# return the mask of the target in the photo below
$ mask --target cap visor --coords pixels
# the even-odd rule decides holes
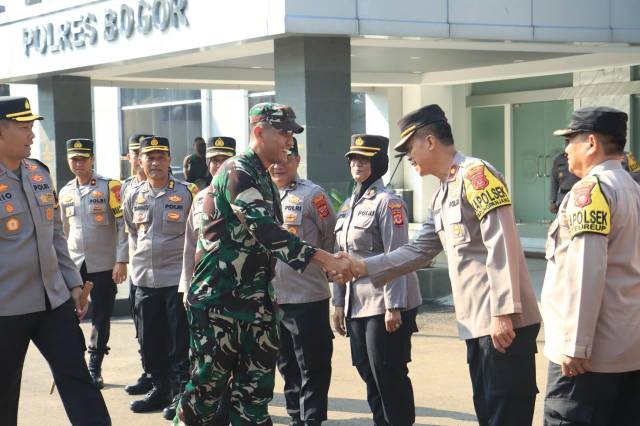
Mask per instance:
[[[367,157],[372,157],[376,155],[379,151],[372,152],[370,151],[351,150],[345,154],[345,157],[347,157],[351,155],[361,155]]]
[[[576,133],[580,132],[580,130],[574,129],[559,129],[553,132],[554,137],[555,136],[567,136]]]
[[[43,117],[38,115],[32,114],[32,115],[17,117],[13,118],[14,121],[23,122],[27,122],[39,120],[43,120],[45,118]]]
[[[154,151],[158,151],[169,152],[169,148],[165,146],[160,145],[158,146],[149,146],[141,149],[140,151],[141,153],[145,153]]]
[[[277,123],[271,123],[271,127],[272,126],[280,130],[290,131],[295,134],[303,133],[304,129],[304,128],[294,121],[287,121],[289,122]]]
[[[220,156],[232,157],[236,154],[234,153],[229,151],[215,150],[217,151],[213,151],[207,152],[205,157],[208,159],[213,157]]]
[[[90,153],[69,152],[68,152],[67,154],[67,158],[81,157],[88,158],[92,156]]]
[[[409,133],[402,138],[394,147],[394,150],[402,153],[406,152],[406,145],[410,138],[414,135],[415,131],[414,129],[414,131]]]

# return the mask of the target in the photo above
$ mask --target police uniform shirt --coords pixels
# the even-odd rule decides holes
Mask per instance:
[[[186,222],[192,202],[193,195],[196,191],[195,185],[169,178],[167,186],[155,191],[147,181],[127,191],[124,207],[124,217],[130,237],[130,273],[133,284],[137,286],[158,288],[163,287],[178,286],[181,272]]]
[[[386,253],[408,242],[408,223],[406,219],[406,207],[400,198],[385,188],[381,179],[373,183],[357,202],[352,206],[352,198],[347,199],[338,213],[335,230],[336,234],[336,250],[345,251],[363,258],[369,258],[381,253]],[[375,287],[370,277],[363,277],[348,283],[346,287],[333,284],[333,306],[344,307],[349,318],[367,317],[382,314],[388,309],[412,309],[423,304],[416,273],[411,271],[395,279],[383,288]]]
[[[26,159],[21,162],[19,177],[0,163],[0,246],[4,257],[0,265],[0,316],[21,315],[45,310],[45,291],[53,310],[69,299],[70,289],[82,285],[82,280],[76,267],[69,255],[51,179],[47,169],[36,160]]]
[[[444,249],[447,255],[448,266],[460,337],[464,340],[489,335],[491,318],[495,316],[514,314],[512,318],[515,329],[541,322],[534,291],[531,284],[508,193],[502,176],[490,165],[478,159],[467,157],[458,152],[455,156],[448,178],[444,180],[432,199],[429,216],[419,235],[415,240],[392,253],[365,260],[367,271],[375,285],[381,286],[390,278],[403,272],[419,269]]]
[[[183,293],[187,293],[189,289],[195,268],[195,261],[198,238],[199,227],[201,222],[201,216],[203,213],[203,204],[205,196],[210,189],[209,187],[205,187],[195,195],[191,208],[190,208],[186,224],[183,252],[183,260],[181,274],[179,284],[179,292]]]
[[[141,183],[145,181],[140,181],[137,176],[130,176],[122,182],[120,194],[120,199],[123,200],[125,199],[126,193],[129,188],[134,188],[141,184]]]
[[[334,248],[334,229],[336,221],[336,216],[325,191],[319,186],[310,181],[297,177],[292,183],[279,191],[282,207],[284,226],[287,230],[313,246],[331,252]],[[306,303],[324,300],[330,298],[330,292],[326,275],[320,266],[315,264],[310,264],[302,274],[294,270],[282,261],[278,261],[276,265],[276,276],[273,283],[276,294],[276,300],[279,304],[296,303]]]
[[[68,242],[69,252],[79,270],[84,262],[88,273],[92,273],[112,270],[116,262],[128,263],[128,244],[121,206],[121,186],[119,181],[93,175],[88,185],[79,185],[75,178],[66,184],[61,190],[59,195],[60,205],[60,212]]]
[[[545,327],[545,341],[544,354],[553,362],[559,365],[563,355],[590,359],[595,372],[611,373],[640,370],[640,226],[640,188],[622,167],[619,161],[612,160],[601,163],[590,170],[587,176],[576,184],[560,205],[558,216],[549,229],[546,248],[547,268],[542,293],[541,303]]]

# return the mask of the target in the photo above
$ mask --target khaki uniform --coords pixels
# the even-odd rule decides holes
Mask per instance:
[[[489,335],[491,317],[500,315],[519,314],[512,317],[515,328],[536,324],[541,320],[516,227],[510,200],[501,176],[493,167],[479,160],[457,153],[448,179],[442,183],[431,202],[431,214],[418,237],[412,242],[386,255],[365,260],[368,272],[374,285],[381,286],[398,275],[414,270],[424,265],[444,249],[446,251],[460,338],[468,339]]]
[[[199,226],[201,222],[201,216],[203,213],[203,203],[207,192],[207,188],[205,188],[195,195],[186,223],[181,274],[179,284],[179,292],[184,293],[188,292],[195,267],[195,260],[198,238]]]
[[[163,287],[178,286],[182,264],[182,254],[186,223],[195,190],[192,184],[183,183],[170,177],[167,187],[155,193],[146,181],[135,187],[128,188],[124,205],[124,215],[130,237],[130,264],[132,281],[135,286],[159,288]]]
[[[78,185],[77,179],[73,179],[62,188],[59,195],[60,203],[60,212],[69,248],[69,252],[79,270],[84,262],[88,273],[112,270],[116,262],[128,263],[128,242],[120,203],[121,186],[119,181],[105,178],[95,174],[88,185],[82,186]]]
[[[563,355],[590,359],[595,372],[612,373],[640,370],[640,252],[640,189],[618,161],[606,161],[591,169],[587,176],[577,183],[561,204],[558,216],[549,229],[546,250],[548,262],[542,294],[542,309],[545,322],[545,342],[544,353],[552,362],[559,364]]]
[[[54,185],[47,169],[39,161],[27,159],[20,164],[21,179],[0,163],[0,244],[3,254],[3,260],[0,264],[0,316],[18,315],[36,312],[45,311],[45,293],[53,310],[71,298],[69,289],[82,285],[82,280],[74,262],[69,255],[54,191]]]
[[[336,250],[348,252],[367,259],[382,253],[388,253],[408,242],[408,224],[406,218],[406,208],[401,199],[384,187],[382,180],[375,181],[364,195],[352,206],[350,197],[343,205],[338,215],[335,229],[336,235]],[[345,308],[345,315],[350,318],[365,317],[384,314],[387,309],[397,308],[402,309],[412,309],[422,304],[422,300],[415,271],[411,270],[401,275],[387,280],[377,287],[371,277],[363,277],[348,283],[346,287],[334,284],[333,289],[333,305]],[[378,288],[387,282],[391,282],[383,288]]]
[[[287,230],[313,246],[327,251],[332,252],[334,247],[334,228],[336,221],[336,216],[326,193],[322,188],[307,180],[297,178],[292,184],[285,188],[279,190],[282,206],[284,226]],[[315,264],[309,264],[302,274],[294,270],[282,261],[278,261],[276,267],[276,278],[272,281],[276,294],[276,300],[279,304],[298,303],[305,303],[328,299],[330,295],[327,278],[321,267]]]

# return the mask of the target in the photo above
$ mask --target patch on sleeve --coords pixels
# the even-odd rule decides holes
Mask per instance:
[[[325,218],[329,216],[330,215],[330,211],[327,202],[327,200],[324,194],[320,194],[315,197],[314,197],[312,201],[315,206],[317,211],[321,218]]]
[[[632,152],[628,152],[626,153],[627,159],[627,163],[629,170],[629,171],[634,172],[640,171],[640,166],[634,156]]]
[[[189,183],[188,186],[189,191],[191,192],[192,196],[195,196],[199,191],[199,190],[198,186],[192,183]]]
[[[112,211],[115,218],[119,218],[123,215],[121,207],[121,185],[119,181],[115,180],[111,180],[108,182],[109,192],[109,205]]]
[[[388,206],[391,211],[393,222],[394,225],[401,226],[405,224],[404,218],[403,207],[401,203],[396,201],[393,201],[388,204]]]
[[[601,189],[597,176],[589,176],[576,183],[571,191],[571,199],[568,201],[566,213],[571,238],[583,233],[594,233],[604,235],[609,235],[611,228],[610,217],[611,217],[609,204]]]
[[[502,181],[495,176],[484,164],[478,164],[467,169],[464,178],[465,188],[467,200],[473,208],[479,221],[483,218],[491,211],[499,207],[512,204],[508,192]]]

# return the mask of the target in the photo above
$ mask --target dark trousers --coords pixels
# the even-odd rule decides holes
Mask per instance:
[[[331,359],[333,351],[333,335],[329,320],[329,299],[315,302],[279,305],[283,314],[279,325],[280,341],[278,360],[278,368],[283,377],[285,383],[284,390],[287,411],[294,423],[318,424],[327,419],[327,404],[331,375]]]
[[[401,426],[412,425],[415,420],[415,409],[412,385],[409,377],[407,364],[411,361],[411,336],[417,329],[415,320],[418,308],[402,312],[402,326],[393,333],[388,333],[385,328],[384,315],[361,318],[347,319],[347,325],[350,341],[352,361],[367,387],[367,399],[372,412],[375,425],[386,425]]]
[[[150,288],[138,286],[136,290],[135,307],[139,323],[139,338],[141,345],[141,353],[146,372],[150,374],[154,380],[170,380],[174,386],[180,386],[185,384],[189,376],[189,363],[188,359],[189,333],[185,310],[182,301],[182,293],[178,293],[177,286],[158,288]]]
[[[548,370],[547,393],[545,398],[544,421],[544,426],[636,426],[640,424],[640,370],[621,373],[595,373],[591,372],[572,377],[566,377],[562,375],[560,366],[550,361]]]
[[[106,354],[109,352],[108,343],[110,335],[110,322],[113,311],[117,288],[115,283],[112,278],[112,270],[92,273],[87,273],[86,266],[83,262],[80,271],[83,281],[89,281],[93,282],[93,287],[91,291],[92,317],[91,315],[92,326],[92,330],[88,348],[89,352],[101,354]]]
[[[7,426],[16,425],[23,364],[29,343],[33,341],[50,366],[59,393],[68,417],[73,426],[84,425],[91,426],[111,424],[109,414],[100,391],[93,385],[84,357],[85,344],[84,337],[75,314],[73,304],[70,300],[55,309],[30,314],[0,317],[0,334],[2,341],[0,348],[0,425]]]
[[[467,348],[467,359],[473,390],[473,400],[479,426],[522,426],[531,425],[533,416],[537,391],[535,372],[535,355],[537,351],[536,340],[540,327],[540,323],[516,329],[516,337],[510,346],[503,355],[494,348],[490,335],[466,340]]]
[[[146,369],[142,357],[141,343],[139,337],[139,324],[138,315],[135,308],[135,301],[137,286],[135,286],[129,277],[129,296],[128,298],[130,306],[130,313],[132,317],[133,322],[135,331],[135,338],[138,343],[138,352],[140,356],[141,365],[144,372],[146,373]]]

